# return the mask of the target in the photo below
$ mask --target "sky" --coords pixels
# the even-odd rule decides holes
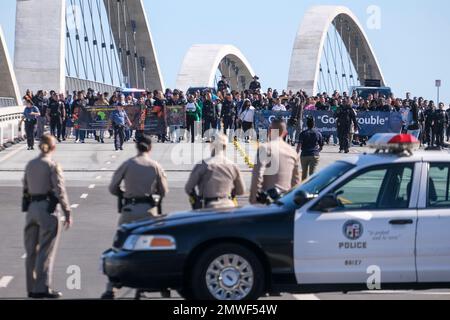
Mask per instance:
[[[406,92],[411,92],[413,96],[422,96],[436,101],[435,79],[442,79],[441,101],[450,104],[450,20],[447,15],[450,10],[450,2],[446,0],[411,1],[391,0],[349,0],[345,1],[273,0],[246,1],[240,0],[215,1],[207,0],[144,0],[159,61],[166,86],[173,87],[185,54],[192,44],[232,44],[239,48],[250,62],[265,88],[270,87],[281,89],[286,88],[292,49],[295,37],[304,14],[310,6],[330,4],[347,6],[354,12],[363,25],[376,54],[388,85],[392,87],[397,96],[403,97]],[[15,11],[15,0],[3,0],[0,15],[0,23],[4,30],[9,50],[12,56],[14,47]],[[374,28],[372,23],[374,16],[367,13],[370,6],[378,6],[380,15],[379,25]]]

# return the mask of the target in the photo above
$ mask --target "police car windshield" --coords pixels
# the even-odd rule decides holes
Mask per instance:
[[[313,176],[307,181],[303,184],[296,188],[292,190],[282,198],[279,200],[280,204],[293,205],[295,196],[298,191],[305,191],[305,192],[313,195],[317,195],[334,182],[343,175],[356,166],[349,163],[341,161],[338,161],[322,170],[318,173]]]

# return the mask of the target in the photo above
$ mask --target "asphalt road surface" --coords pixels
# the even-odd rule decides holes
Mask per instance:
[[[85,144],[76,144],[72,141],[58,145],[55,157],[63,166],[74,215],[74,226],[70,231],[62,233],[55,263],[53,288],[63,291],[64,299],[98,299],[105,289],[106,278],[100,272],[100,254],[111,246],[118,218],[115,198],[108,193],[107,187],[114,171],[120,164],[135,153],[133,144],[126,144],[125,151],[118,153],[113,151],[111,141],[101,145],[90,140]],[[0,153],[0,299],[24,299],[26,295],[25,282],[23,236],[24,214],[20,212],[23,170],[27,162],[38,155],[38,151],[28,151],[23,143]],[[196,145],[194,150],[190,144],[154,144],[153,158],[160,162],[167,171],[171,190],[164,202],[164,213],[189,210],[188,200],[182,189],[194,164],[201,160],[201,154],[208,154],[209,145]],[[450,290],[418,292],[366,292],[346,294],[339,293],[311,295],[296,295],[284,294],[280,297],[267,297],[276,300],[334,300],[348,299],[355,300],[378,299],[450,299]],[[353,149],[350,155],[338,155],[336,146],[325,147],[321,162],[322,167],[339,159],[368,151],[358,147]],[[248,186],[250,179],[250,171],[241,154],[231,144],[228,149],[229,157],[235,160],[241,167]],[[118,294],[119,299],[134,299],[134,290],[121,289]],[[250,158],[254,158],[255,144],[243,145]],[[76,287],[71,277],[75,272],[81,275],[80,288]],[[162,298],[157,294],[150,294],[145,298],[157,300]],[[246,205],[246,197],[239,199],[241,204]],[[173,299],[179,299],[174,292]]]

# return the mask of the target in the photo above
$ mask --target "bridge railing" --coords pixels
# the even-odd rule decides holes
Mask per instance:
[[[23,139],[24,131],[24,125],[21,121],[24,107],[2,107],[0,110],[0,147],[16,143]]]
[[[15,98],[5,97],[0,97],[0,107],[13,107],[17,105],[16,100]]]

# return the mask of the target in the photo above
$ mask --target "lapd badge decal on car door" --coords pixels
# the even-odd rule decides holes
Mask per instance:
[[[359,222],[355,220],[350,220],[345,223],[343,229],[344,234],[347,239],[352,240],[357,240],[361,238],[363,234],[363,225]]]

